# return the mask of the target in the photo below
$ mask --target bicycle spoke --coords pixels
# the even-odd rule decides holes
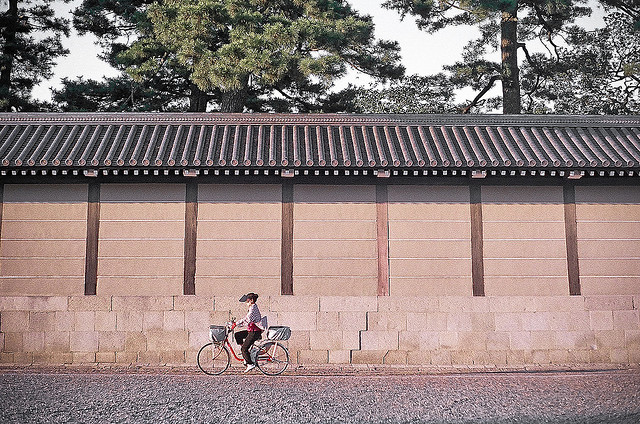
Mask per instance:
[[[262,346],[257,358],[257,366],[262,372],[268,375],[277,375],[282,373],[287,368],[289,361],[288,351],[280,344],[276,342],[267,342]]]
[[[207,374],[214,375],[222,374],[230,365],[230,355],[227,349],[223,344],[215,343],[208,343],[201,348],[198,354],[197,359],[198,365],[201,370]]]

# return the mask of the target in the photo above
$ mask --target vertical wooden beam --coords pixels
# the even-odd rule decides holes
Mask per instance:
[[[570,295],[581,295],[581,290],[578,253],[577,228],[577,221],[575,195],[575,186],[572,184],[565,184],[563,188],[564,206],[564,215],[566,243],[569,286],[569,291]]]
[[[376,214],[377,236],[377,255],[378,283],[377,292],[378,296],[388,296],[390,291],[389,278],[389,236],[388,213],[388,186],[385,184],[380,184],[376,186]]]
[[[100,183],[89,183],[88,188],[87,230],[86,239],[85,272],[85,295],[97,295],[97,290],[98,246],[99,236],[100,210]]]
[[[3,205],[4,201],[3,200],[4,188],[4,184],[0,184],[0,237],[1,239],[2,229],[2,225],[3,209]]]
[[[473,296],[485,296],[484,277],[483,248],[483,222],[482,213],[481,190],[481,186],[473,183],[470,187],[471,243],[472,269],[472,286]]]
[[[281,249],[281,295],[294,295],[293,280],[293,240],[294,218],[294,188],[292,182],[287,181],[282,184],[282,226]]]
[[[198,195],[198,184],[194,182],[186,183],[185,216],[184,258],[184,270],[183,295],[195,295],[196,254],[197,236]]]

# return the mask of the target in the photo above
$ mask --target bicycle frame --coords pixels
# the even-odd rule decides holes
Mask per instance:
[[[229,339],[231,334],[236,334],[230,324],[225,327],[225,336],[222,340],[209,342],[203,346],[198,353],[197,358],[197,362],[200,369],[207,374],[212,375],[218,375],[224,372],[230,365],[231,356],[240,363],[244,358],[235,351],[233,347],[233,341]],[[289,353],[285,346],[284,346],[276,340],[266,339],[255,341],[252,347],[251,354],[253,360],[259,370],[266,375],[278,375],[285,371],[289,363]],[[221,363],[219,363],[218,368],[214,367],[210,369],[207,364],[207,361],[217,361],[220,354]],[[205,349],[209,347],[213,348],[213,352]]]
[[[242,362],[244,359],[241,354],[239,358],[235,351],[232,344],[229,340],[229,336],[235,334],[234,330],[229,330],[229,328],[227,331],[227,335],[222,343],[223,345],[227,346],[227,347],[232,355],[238,362]]]
[[[231,335],[235,334],[235,331],[232,329],[227,329],[227,335],[224,340],[225,341],[219,342],[227,347],[234,358],[239,362],[245,361],[242,355],[238,355],[234,349],[231,341],[229,340]],[[251,346],[260,348],[262,344],[269,340],[258,340]],[[268,360],[271,360],[273,355],[268,353],[267,351],[262,351],[259,353],[268,355]]]

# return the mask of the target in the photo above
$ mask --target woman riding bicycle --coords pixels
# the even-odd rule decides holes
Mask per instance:
[[[249,351],[253,343],[261,338],[262,330],[258,326],[261,322],[262,318],[261,314],[255,302],[258,300],[258,295],[254,293],[248,293],[239,299],[240,302],[246,302],[248,307],[247,315],[239,321],[233,324],[232,329],[233,327],[246,325],[248,330],[244,330],[235,332],[235,338],[237,343],[242,346],[241,349],[242,355],[247,366],[245,372],[249,372],[256,367],[252,360]]]
[[[289,364],[289,353],[286,347],[280,342],[288,340],[291,334],[290,328],[286,326],[280,326],[268,327],[267,316],[262,316],[256,304],[259,295],[252,293],[248,293],[240,298],[240,302],[246,302],[248,309],[247,315],[241,320],[236,323],[234,318],[225,325],[209,325],[209,332],[210,341],[201,347],[197,356],[197,363],[200,370],[209,375],[220,375],[230,367],[230,361],[231,357],[238,361],[244,361],[247,366],[245,373],[256,367],[263,373],[270,376],[282,374],[287,368]],[[246,330],[235,333],[236,340],[242,347],[242,355],[237,355],[232,345],[231,335],[237,324],[247,326]],[[266,340],[257,342],[261,337],[263,330],[266,331]]]

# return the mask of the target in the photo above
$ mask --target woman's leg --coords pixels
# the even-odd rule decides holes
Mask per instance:
[[[254,364],[250,357],[249,350],[253,343],[261,338],[261,331],[252,331],[247,333],[249,334],[243,342],[241,350],[243,357],[248,365]]]
[[[234,336],[237,344],[240,345],[242,345],[246,337],[248,336],[249,332],[246,330],[243,330],[235,332]]]

